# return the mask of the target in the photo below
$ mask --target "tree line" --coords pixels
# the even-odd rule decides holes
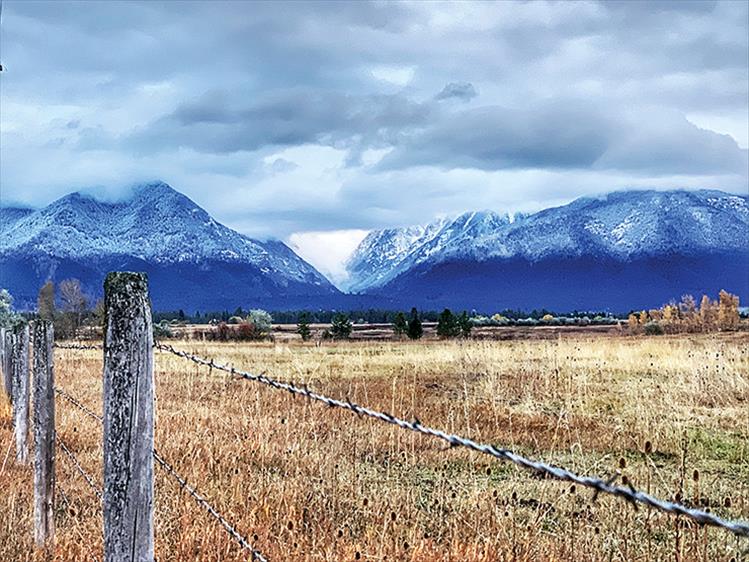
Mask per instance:
[[[644,310],[629,314],[627,322],[629,328],[632,333],[642,333],[653,335],[668,333],[729,331],[739,329],[740,319],[740,306],[739,297],[721,289],[717,300],[713,300],[704,294],[698,307],[695,298],[691,295],[684,295],[679,303],[673,301],[657,309]]]
[[[302,316],[311,324],[330,324],[338,314],[346,314],[354,324],[393,324],[399,314],[410,315],[399,310],[381,309],[368,309],[344,311],[336,310],[269,310],[276,324],[296,324]],[[569,319],[567,323],[572,323],[575,319],[592,318],[625,319],[627,314],[617,316],[605,311],[580,311],[576,310],[562,314],[543,308],[529,311],[518,309],[505,309],[489,316],[474,310],[467,312],[471,318],[480,319],[485,325],[511,325],[516,322],[540,321],[545,318]],[[184,309],[168,311],[155,311],[153,316],[155,323],[165,320],[191,324],[215,324],[220,322],[235,323],[237,318],[246,317],[250,310],[240,306],[233,310],[210,311],[189,313]],[[419,316],[423,322],[438,322],[441,312],[437,310],[420,310]]]
[[[620,319],[608,313],[585,313],[576,311],[565,316],[556,316],[544,308],[527,314],[519,310],[508,310],[489,316],[479,315],[476,311],[455,313],[446,307],[442,312],[418,311],[415,307],[409,312],[371,309],[348,312],[334,311],[291,311],[273,312],[239,307],[232,312],[187,314],[182,310],[154,314],[154,332],[157,337],[172,337],[176,326],[184,324],[209,324],[197,334],[205,339],[224,341],[233,340],[256,340],[271,337],[273,323],[297,324],[296,331],[305,342],[312,338],[312,324],[329,324],[319,336],[323,339],[349,339],[357,323],[389,324],[396,338],[420,339],[424,333],[423,322],[436,323],[437,336],[444,339],[470,337],[474,326],[513,326],[613,325],[622,323]],[[673,301],[659,308],[631,312],[625,321],[631,333],[661,334],[668,333],[725,331],[738,329],[741,316],[739,297],[722,289],[715,301],[704,294],[698,305],[693,295],[684,295],[678,303]],[[50,279],[38,292],[36,316],[54,322],[56,337],[63,339],[86,335],[87,329],[93,337],[104,321],[103,300],[94,301],[83,290],[79,281],[73,278],[60,281],[56,286]],[[0,292],[0,326],[9,327],[23,321],[25,316],[13,311],[11,295],[3,288]]]
[[[469,337],[474,323],[465,310],[457,316],[448,309],[444,309],[437,319],[437,335],[442,338]],[[400,339],[407,338],[411,340],[419,340],[424,336],[423,316],[414,306],[408,314],[401,311],[396,312],[391,323],[393,334]],[[331,318],[330,327],[322,333],[322,339],[350,339],[353,329],[353,324],[348,314],[339,312]],[[307,313],[301,313],[297,322],[297,332],[305,342],[311,339],[311,315]]]

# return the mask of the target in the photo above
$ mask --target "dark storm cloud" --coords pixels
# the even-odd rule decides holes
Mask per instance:
[[[254,100],[235,102],[222,92],[209,93],[199,99],[181,104],[170,114],[159,119],[133,135],[129,140],[133,145],[150,150],[166,150],[181,146],[187,146],[202,152],[222,152],[253,151],[268,146],[289,146],[313,143],[343,147],[364,143],[369,146],[381,146],[397,143],[400,135],[409,128],[426,124],[432,111],[428,105],[416,102],[401,95],[382,95],[354,96],[323,90],[298,88],[270,93]]]
[[[450,82],[435,97],[436,100],[457,99],[464,101],[469,101],[478,95],[473,84],[465,82]]]
[[[419,165],[430,165],[445,168],[476,168],[486,170],[513,168],[580,168],[626,170],[638,172],[700,174],[725,173],[741,174],[747,170],[747,155],[730,136],[698,128],[678,113],[646,109],[628,115],[625,111],[615,112],[580,101],[560,100],[550,103],[517,109],[489,106],[454,113],[448,118],[431,125],[386,156],[380,165],[382,169],[406,168]]]

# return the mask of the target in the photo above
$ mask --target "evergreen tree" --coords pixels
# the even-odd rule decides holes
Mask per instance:
[[[423,327],[417,310],[414,306],[411,311],[411,318],[408,324],[408,330],[407,334],[409,338],[413,340],[417,340],[421,338],[423,334]]]
[[[438,318],[437,335],[444,338],[452,338],[458,336],[461,331],[456,318],[448,308],[445,308]]]
[[[301,336],[302,340],[306,342],[311,338],[310,320],[310,316],[308,312],[303,312],[298,316],[297,329],[297,333]]]
[[[348,315],[341,313],[337,313],[332,317],[330,332],[331,336],[335,339],[347,339],[350,337],[353,327]]]
[[[457,324],[461,337],[466,338],[470,337],[473,325],[471,320],[469,316],[465,310],[457,317]]]
[[[398,312],[395,317],[392,325],[395,335],[400,337],[404,335],[408,332],[408,322],[404,313],[402,312]]]
[[[0,289],[0,327],[5,328],[13,328],[24,320],[19,314],[14,311],[13,306],[13,299],[9,292],[5,289]]]

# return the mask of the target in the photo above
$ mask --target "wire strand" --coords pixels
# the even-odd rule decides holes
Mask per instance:
[[[180,476],[172,466],[154,449],[153,452],[153,457],[162,468],[179,483],[181,487],[189,493],[201,507],[202,507],[221,524],[226,531],[244,548],[250,552],[253,560],[260,562],[267,562],[267,560],[260,551],[254,548],[246,538],[225,518],[193,487],[189,485],[184,477]],[[89,417],[90,417],[102,424],[103,418],[91,410],[60,387],[55,387],[55,391]],[[72,455],[66,447],[61,443],[66,453]],[[76,462],[80,472],[86,477],[85,473]]]
[[[685,517],[702,524],[722,528],[738,536],[749,537],[749,525],[739,521],[726,520],[711,513],[687,507],[681,504],[667,501],[637,490],[633,486],[622,487],[595,477],[581,476],[566,469],[526,458],[509,450],[482,443],[421,424],[418,420],[410,421],[348,401],[343,401],[265,376],[239,370],[178,350],[168,345],[156,343],[155,348],[189,360],[197,364],[223,371],[242,378],[326,404],[331,407],[339,408],[408,430],[443,440],[453,446],[459,446],[506,461],[511,462],[520,467],[559,480],[571,482],[593,489],[597,493],[604,493],[626,500],[634,506],[642,504],[660,511]]]
[[[94,492],[101,501],[103,496],[101,490],[94,482],[92,478],[82,467],[75,456],[70,450],[58,434],[57,441],[63,451],[70,460],[74,466]]]

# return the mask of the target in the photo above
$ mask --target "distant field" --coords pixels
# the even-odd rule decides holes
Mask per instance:
[[[538,477],[507,464],[424,437],[210,370],[162,352],[156,352],[156,448],[271,560],[335,561],[340,560],[486,561],[499,560],[741,560],[749,544],[719,529],[705,528],[602,495],[593,503],[590,491]],[[245,369],[304,384],[316,390],[503,447],[586,474],[608,477],[618,469],[637,487],[669,500],[679,493],[683,501],[731,518],[749,520],[749,333],[650,337],[621,337],[612,326],[554,333],[552,328],[511,329],[508,341],[306,343],[278,338],[275,343],[246,344],[176,341],[174,346]],[[247,554],[157,466],[156,471],[156,547],[158,560],[248,560]],[[101,560],[101,516],[96,497],[62,454],[58,454],[58,481],[72,505],[58,501],[56,560]],[[0,560],[45,560],[32,554],[32,472],[14,465],[12,454],[0,471]],[[57,384],[97,411],[101,410],[101,351],[56,350]],[[101,427],[58,398],[58,433],[101,486]],[[0,463],[11,445],[10,407],[0,398]]]
[[[517,339],[549,339],[561,336],[600,335],[620,335],[627,330],[625,326],[620,327],[613,325],[590,325],[586,326],[486,326],[474,327],[472,331],[472,339],[494,339],[498,340]],[[392,324],[386,323],[368,323],[366,324],[354,324],[350,340],[357,341],[388,341],[396,339],[393,332]],[[272,339],[279,342],[288,342],[299,340],[296,324],[273,324]],[[173,331],[177,337],[191,337],[210,328],[205,325],[187,325],[175,327]],[[423,322],[424,340],[436,340],[436,322]],[[313,339],[319,339],[324,331],[330,328],[330,324],[310,324]],[[404,340],[408,339],[403,335]]]

